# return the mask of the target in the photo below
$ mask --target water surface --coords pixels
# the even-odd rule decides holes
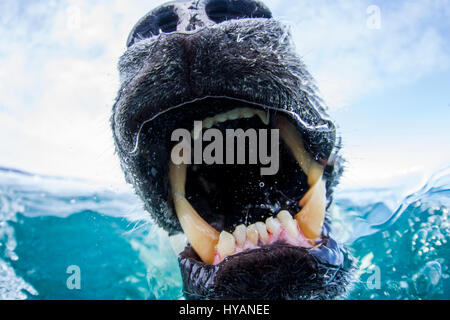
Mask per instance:
[[[141,203],[130,190],[98,186],[87,182],[35,175],[9,169],[0,169],[0,299],[182,299],[182,285],[176,258],[168,242],[167,234],[154,225],[143,210]],[[333,212],[335,236],[348,245],[358,261],[358,276],[347,299],[449,299],[450,285],[448,265],[450,256],[449,246],[450,224],[448,217],[450,202],[450,168],[435,174],[420,190],[405,196],[405,188],[346,190],[339,191]],[[80,290],[73,286],[73,267],[80,271]]]

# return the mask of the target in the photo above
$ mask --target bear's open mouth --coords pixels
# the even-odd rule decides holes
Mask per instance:
[[[239,108],[203,119],[203,129],[216,128],[220,130],[235,129],[277,129],[284,144],[280,157],[280,169],[277,174],[266,177],[261,175],[259,165],[201,164],[202,165],[170,164],[170,182],[172,199],[176,213],[190,244],[203,262],[216,265],[229,256],[242,252],[281,243],[304,248],[311,248],[320,244],[326,204],[326,192],[323,178],[324,166],[320,164],[306,151],[302,137],[291,123],[282,115],[274,115],[271,120],[270,113],[250,108]]]
[[[331,151],[308,132],[327,135],[330,131],[323,125],[317,125],[317,130],[306,128],[296,114],[231,98],[209,97],[171,108],[148,121],[143,121],[135,141],[134,156],[142,158],[142,171],[137,171],[143,184],[152,175],[162,174],[162,183],[154,186],[165,190],[170,217],[178,218],[179,228],[171,234],[183,232],[188,241],[187,246],[178,252],[186,293],[190,298],[207,297],[238,297],[242,294],[228,291],[252,288],[252,293],[246,292],[246,298],[258,298],[271,287],[269,283],[278,282],[267,297],[294,298],[307,297],[315,290],[342,292],[331,281],[343,278],[345,261],[342,248],[329,235],[330,227],[326,217],[326,210],[331,201],[330,192],[333,164],[328,161]],[[252,129],[256,132],[276,130],[279,136],[278,155],[278,169],[274,175],[262,175],[260,170],[268,164],[249,164],[249,155],[252,148],[249,140],[245,140],[246,164],[194,164],[174,164],[173,152],[181,143],[177,140],[173,141],[173,133],[181,128],[188,133],[191,147],[212,128],[225,135],[228,130],[247,132]],[[267,149],[267,154],[274,154],[272,146]],[[269,142],[269,138],[265,140],[259,137],[258,142]],[[201,131],[195,124],[202,122]],[[249,281],[248,285],[242,286],[242,281]],[[239,274],[243,277],[238,284]]]

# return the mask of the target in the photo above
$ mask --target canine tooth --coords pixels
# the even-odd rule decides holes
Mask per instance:
[[[277,236],[280,234],[281,230],[281,224],[279,220],[277,218],[269,217],[266,221],[266,226],[268,231],[274,235]]]
[[[235,238],[237,243],[239,246],[243,246],[245,244],[246,238],[247,229],[245,225],[240,225],[238,226],[237,226],[233,234]]]
[[[212,264],[214,259],[214,250],[219,238],[219,233],[205,221],[200,216],[185,198],[177,195],[174,196],[175,209],[181,225],[190,243],[199,256],[205,263]]]
[[[277,217],[288,234],[290,236],[296,238],[299,236],[299,233],[296,221],[293,218],[289,212],[285,210],[281,211],[280,211]]]
[[[185,190],[187,165],[176,165],[171,162],[169,172],[173,200],[177,216],[185,234],[193,248],[202,260],[204,263],[212,264],[214,260],[215,248],[219,239],[219,233],[200,216],[185,197]]]
[[[257,245],[258,244],[258,240],[259,236],[258,231],[255,224],[253,224],[247,227],[247,238],[253,245]]]
[[[258,222],[255,224],[258,231],[259,235],[261,239],[264,243],[268,243],[269,241],[269,236],[267,232],[267,228],[265,224],[262,222]]]
[[[226,257],[234,253],[235,251],[235,240],[234,236],[229,233],[225,231],[223,231],[220,235],[218,244],[217,245],[217,249],[221,257]]]
[[[186,164],[176,165],[172,163],[174,162],[170,162],[169,175],[170,182],[172,194],[178,194],[184,197],[185,195],[185,188],[186,180],[187,168]]]
[[[257,111],[256,113],[257,115],[265,125],[269,125],[270,121],[270,118],[269,113],[262,111]]]
[[[326,187],[324,179],[320,179],[316,184],[312,186],[308,192],[300,202],[301,210],[295,217],[305,237],[314,241],[320,238],[325,217],[326,201]]]
[[[305,149],[302,137],[291,123],[283,117],[276,117],[276,126],[280,131],[280,135],[288,146],[297,161],[302,169],[308,175],[308,182],[310,189],[300,202],[302,209],[295,217],[300,228],[305,236],[310,240],[315,241],[320,237],[325,215],[326,203],[326,188],[325,183],[322,178],[324,170],[323,166],[316,162]]]
[[[308,177],[308,184],[311,186],[315,184],[320,179],[323,174],[324,167],[316,162],[306,150],[304,146],[303,140],[300,134],[297,130],[286,118],[280,116],[275,119],[275,127],[280,130],[280,135],[289,148],[296,160],[299,164],[302,169]]]

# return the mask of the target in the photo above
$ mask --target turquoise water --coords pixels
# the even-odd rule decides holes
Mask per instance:
[[[180,299],[182,295],[181,281],[176,258],[163,231],[154,226],[145,213],[139,200],[127,189],[117,189],[94,185],[86,182],[32,175],[11,170],[0,169],[0,299]],[[450,223],[448,218],[450,203],[450,167],[430,178],[425,186],[408,195],[405,188],[346,190],[339,192],[333,213],[336,237],[347,244],[358,259],[358,277],[347,299],[450,299],[449,258]]]

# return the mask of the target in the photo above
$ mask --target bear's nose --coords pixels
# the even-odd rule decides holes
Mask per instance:
[[[192,1],[176,1],[165,4],[151,11],[140,20],[135,26],[129,36],[127,43],[127,48],[141,40],[157,36],[162,33],[183,32],[192,32],[209,25],[218,24],[228,20],[251,18],[272,18],[272,13],[263,3],[257,0],[196,0]]]

